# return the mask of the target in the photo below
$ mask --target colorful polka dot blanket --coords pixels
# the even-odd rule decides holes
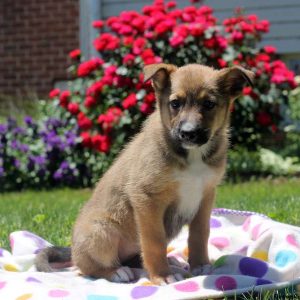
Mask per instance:
[[[197,299],[217,298],[249,292],[261,292],[265,290],[280,289],[300,284],[300,228],[274,221],[265,216],[256,213],[236,211],[224,209],[215,209],[211,217],[211,232],[209,240],[209,248],[210,258],[213,264],[209,274],[204,276],[191,277],[175,283],[163,286],[155,286],[151,284],[145,272],[139,268],[133,271],[140,276],[137,281],[127,284],[113,283],[103,279],[95,280],[78,275],[77,271],[71,268],[61,272],[49,273],[40,273],[35,271],[33,264],[34,258],[38,250],[51,244],[41,238],[27,231],[18,231],[10,234],[11,253],[4,249],[0,249],[0,299],[6,300],[63,299],[107,300],[128,299]],[[184,228],[180,234],[168,247],[168,256],[176,260],[183,269],[188,267],[186,262],[188,253],[187,242],[188,228]]]

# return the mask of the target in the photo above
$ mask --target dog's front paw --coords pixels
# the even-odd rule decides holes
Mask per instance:
[[[165,285],[177,282],[185,279],[185,277],[180,273],[176,273],[164,277],[162,276],[154,276],[150,278],[151,282],[156,285]]]
[[[205,275],[210,275],[212,273],[213,267],[211,264],[203,264],[205,265],[200,265],[196,267],[194,267],[191,271],[191,272],[194,276]]]
[[[110,281],[118,283],[128,283],[134,280],[135,278],[135,276],[131,269],[128,267],[119,267],[111,277]]]

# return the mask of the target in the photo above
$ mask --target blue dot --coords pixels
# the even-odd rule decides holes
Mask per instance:
[[[272,281],[265,279],[259,278],[256,280],[256,284],[257,286],[262,285],[271,284],[272,282]]]
[[[282,250],[278,252],[275,258],[275,262],[276,266],[280,267],[284,267],[290,263],[295,261],[296,259],[297,261],[297,254],[294,252],[290,250]]]
[[[87,298],[87,300],[117,300],[118,298],[114,296],[104,295],[88,295]]]

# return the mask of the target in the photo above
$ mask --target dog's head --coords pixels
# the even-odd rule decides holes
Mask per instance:
[[[177,68],[176,66],[168,64],[154,64],[146,66],[144,70],[145,76],[145,81],[151,79],[156,95],[163,124],[169,131],[172,138],[184,148],[190,148],[200,146],[206,144],[212,136],[222,128],[227,129],[231,102],[241,94],[243,87],[247,84],[253,85],[254,73],[241,67],[234,67],[217,70],[202,65],[192,64]]]

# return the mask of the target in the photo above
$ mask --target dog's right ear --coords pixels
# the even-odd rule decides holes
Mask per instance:
[[[163,90],[169,84],[170,80],[170,74],[178,69],[175,65],[169,64],[160,63],[158,64],[154,64],[148,65],[144,67],[144,80],[145,82],[151,79],[153,87],[158,90]]]

